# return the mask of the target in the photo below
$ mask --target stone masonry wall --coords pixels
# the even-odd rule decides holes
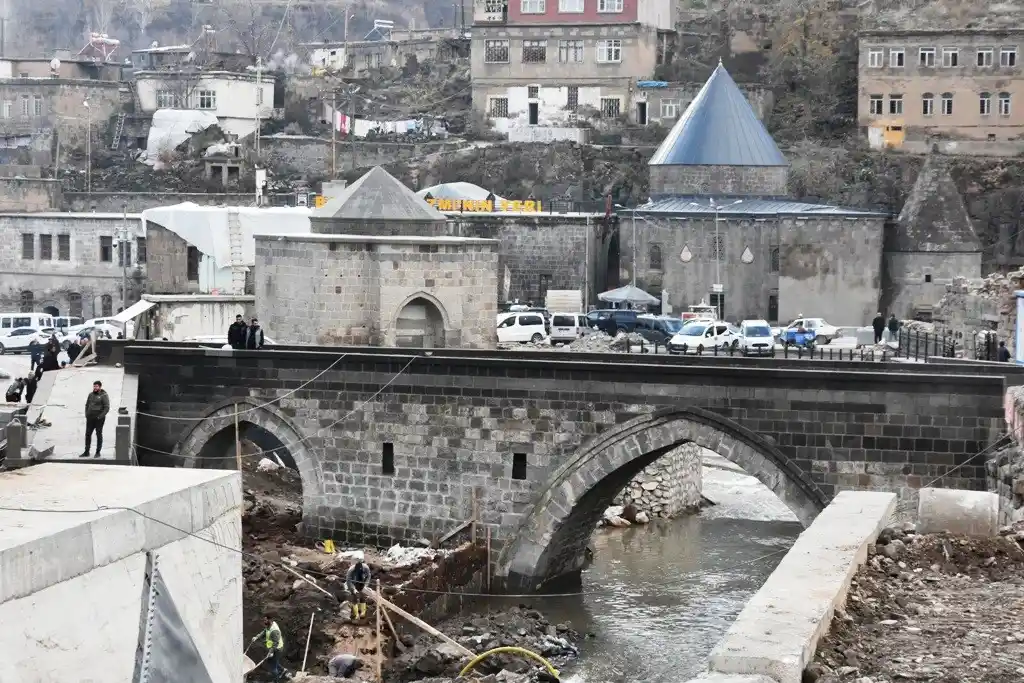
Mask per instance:
[[[779,197],[787,195],[788,167],[762,167],[657,165],[650,167],[650,192],[651,196],[666,195],[699,196],[714,195],[737,196],[772,196]]]
[[[61,186],[59,181],[50,179],[32,178],[18,178],[2,177],[0,181],[0,211],[21,212],[35,212],[58,211],[61,207]]]
[[[204,206],[255,206],[255,197],[253,193],[197,193],[131,192],[63,192],[63,210],[71,212],[121,212],[125,210],[129,212],[140,212],[147,209],[189,202]],[[267,203],[272,206],[284,206],[294,204],[294,194],[275,194],[267,196]]]
[[[1007,389],[1004,406],[1007,428],[1013,440],[1011,445],[996,452],[987,464],[989,490],[997,493],[1000,501],[1000,522],[1005,525],[1024,518],[1024,387],[1016,386]]]
[[[290,447],[303,479],[306,532],[341,542],[408,540],[446,530],[470,517],[474,495],[479,497],[482,523],[490,526],[498,549],[547,492],[557,470],[598,437],[632,419],[688,405],[729,420],[774,445],[790,467],[731,454],[747,472],[764,480],[811,481],[826,501],[841,490],[892,490],[906,497],[923,484],[983,490],[986,477],[983,464],[971,459],[991,440],[1003,418],[1003,380],[1000,376],[942,375],[935,365],[925,373],[913,370],[869,371],[815,372],[756,363],[742,366],[614,363],[600,357],[530,357],[463,351],[455,355],[409,355],[410,349],[390,354],[335,348],[228,353],[218,350],[128,345],[124,357],[126,371],[139,374],[139,398],[155,416],[195,418],[242,399],[272,404],[249,413],[246,420],[274,430]],[[197,423],[139,416],[140,458],[151,448],[171,453]],[[295,279],[293,292],[259,311],[261,320],[290,308],[309,326],[317,317],[310,281]],[[642,441],[633,458],[643,465],[607,471],[598,457],[590,481],[613,489],[608,502],[647,464]],[[383,453],[393,453],[394,471],[383,470]],[[313,259],[312,255],[274,255],[280,259]],[[295,434],[277,432],[283,419]],[[271,409],[281,416],[276,423],[266,417]],[[235,428],[227,417],[218,429]],[[267,332],[279,338],[272,323]]]
[[[261,138],[261,155],[278,174],[298,174],[308,177],[330,177],[332,173],[331,154],[332,140],[308,136],[281,135]],[[466,143],[461,140],[412,143],[392,143],[338,140],[335,145],[337,170],[340,173],[403,161],[419,159],[428,155],[451,152],[465,147]]]
[[[632,479],[623,491],[616,496],[614,505],[632,505],[639,511],[646,512],[650,518],[673,518],[681,514],[696,512],[701,505],[702,481],[702,449],[694,443],[687,443],[661,457]]]

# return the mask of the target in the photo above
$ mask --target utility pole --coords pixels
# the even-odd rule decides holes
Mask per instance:
[[[332,179],[337,179],[337,153],[336,149],[338,120],[337,103],[337,92],[332,93],[331,124],[332,131],[331,144]]]
[[[262,78],[262,58],[257,56],[256,63],[256,99],[257,105],[256,109],[255,130],[254,140],[255,144],[255,153],[258,161],[260,155],[261,111],[263,103]]]
[[[127,301],[127,277],[126,273],[130,254],[130,249],[129,234],[127,220],[127,202],[123,206],[123,217],[121,229],[119,236],[119,257],[122,269],[121,298],[122,310],[126,310],[128,306]]]
[[[87,193],[91,194],[91,170],[92,165],[91,148],[91,110],[88,100],[84,100],[84,106],[87,112],[87,171],[86,175],[87,189]]]

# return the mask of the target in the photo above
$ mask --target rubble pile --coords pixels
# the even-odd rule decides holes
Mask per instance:
[[[634,507],[638,512],[637,517],[668,519],[699,511],[701,504],[701,474],[702,460],[700,446],[688,442],[659,458],[632,479],[613,501],[617,505]],[[637,519],[638,523],[646,523]]]
[[[885,683],[896,680],[958,681],[1024,681],[1024,622],[1019,615],[1024,603],[1024,523],[1019,523],[994,538],[969,538],[940,534],[919,536],[910,529],[885,529],[869,552],[869,559],[854,577],[844,609],[837,609],[828,634],[820,643],[814,660],[805,671],[803,680],[812,683]]]
[[[586,353],[634,352],[639,353],[642,347],[646,352],[654,352],[654,345],[637,333],[630,333],[620,332],[614,338],[600,332],[593,332],[568,343],[561,343],[553,344],[547,340],[536,342],[510,343],[499,343],[498,348],[504,350],[531,351],[560,351]]]
[[[967,335],[991,329],[994,322],[998,339],[1006,341],[1008,347],[1013,353],[1016,321],[1016,306],[1014,291],[1024,288],[1024,268],[1008,273],[993,273],[980,280],[957,277],[947,286],[945,294],[936,305],[934,315],[941,323],[939,332]]]
[[[524,605],[499,612],[472,615],[443,623],[439,628],[472,652],[479,654],[495,648],[513,646],[525,648],[543,656],[557,667],[579,656],[576,644],[582,637],[567,624],[551,624],[539,611]],[[419,680],[431,676],[455,676],[468,661],[459,651],[429,635],[423,635],[414,641],[410,650],[386,664],[385,680],[400,682]],[[503,653],[488,658],[477,667],[476,672],[486,675],[505,670],[506,681],[533,680],[528,675],[537,663],[517,655]],[[507,678],[509,673],[525,675],[523,679]]]

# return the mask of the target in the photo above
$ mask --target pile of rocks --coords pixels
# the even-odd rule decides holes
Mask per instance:
[[[947,286],[945,294],[935,307],[934,316],[939,323],[937,331],[953,334],[967,335],[990,330],[994,323],[999,340],[1005,340],[1012,353],[1014,346],[1016,318],[1016,306],[1014,291],[1024,288],[1024,268],[1007,274],[993,273],[981,280],[957,277]]]
[[[631,506],[649,518],[672,518],[680,515],[693,513],[699,510],[701,503],[702,477],[702,463],[701,448],[692,442],[682,445],[661,457],[638,474],[614,500],[616,506]],[[606,517],[621,517],[630,521],[620,513],[616,515],[606,515]]]
[[[568,343],[561,343],[553,345],[548,341],[517,343],[499,343],[498,348],[504,350],[529,351],[558,351],[588,353],[635,352],[647,351],[654,352],[654,345],[636,333],[619,333],[614,338],[600,332],[593,332]]]

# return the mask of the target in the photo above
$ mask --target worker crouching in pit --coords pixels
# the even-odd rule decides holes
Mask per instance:
[[[361,552],[355,557],[355,561],[349,569],[346,575],[346,587],[351,605],[351,617],[353,621],[364,619],[367,613],[367,606],[364,591],[370,580],[371,574],[369,567],[364,560],[364,556]]]

